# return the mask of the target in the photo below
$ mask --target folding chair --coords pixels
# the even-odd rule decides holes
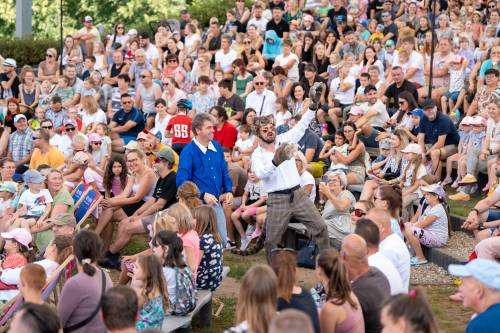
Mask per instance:
[[[0,311],[0,332],[5,332],[7,331],[9,322],[13,317],[16,311],[21,307],[24,302],[23,298],[20,292],[15,297],[5,304],[1,310]]]
[[[58,292],[57,287],[59,283],[65,276],[67,266],[71,263],[75,256],[71,255],[66,258],[66,259],[51,275],[48,280],[42,291],[42,299],[46,302],[48,302],[51,295],[54,294],[54,304],[57,305],[58,301]]]
[[[102,196],[97,192],[90,188],[85,194],[74,214],[77,221],[77,231],[81,229],[82,225],[91,213],[95,210],[102,199]]]
[[[76,209],[79,205],[80,205],[85,193],[89,190],[90,186],[82,181],[74,188],[74,189],[71,193],[74,203]]]

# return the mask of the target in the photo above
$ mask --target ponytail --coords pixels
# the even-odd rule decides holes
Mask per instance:
[[[80,264],[82,265],[83,272],[88,275],[91,276],[95,275],[96,269],[95,267],[91,265],[91,259],[87,258],[80,260]]]
[[[27,247],[16,241],[18,245],[19,250],[23,256],[27,259],[28,263],[32,263],[36,260],[36,256],[35,245],[31,242],[28,247]]]
[[[102,243],[96,233],[90,230],[84,229],[79,232],[75,237],[73,241],[73,250],[74,254],[78,261],[81,265],[84,273],[90,276],[94,275],[97,269],[92,265],[97,259],[101,253]]]

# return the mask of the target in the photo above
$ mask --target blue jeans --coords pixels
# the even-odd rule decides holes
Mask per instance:
[[[222,246],[225,248],[227,241],[227,232],[226,221],[223,208],[220,204],[219,204],[212,206],[215,212],[217,220],[217,227],[222,240]]]

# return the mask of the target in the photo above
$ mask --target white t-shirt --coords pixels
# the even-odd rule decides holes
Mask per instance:
[[[59,151],[64,152],[63,149],[62,140],[62,136],[58,134],[55,134],[51,139],[50,137],[49,143],[50,145],[55,147],[58,148]]]
[[[19,200],[19,204],[21,204],[28,209],[26,215],[32,216],[36,216],[40,217],[44,213],[47,208],[47,205],[53,201],[52,197],[47,189],[43,189],[38,193],[34,193],[29,189],[28,189],[22,193]]]
[[[368,125],[374,126],[383,127],[385,123],[389,120],[389,116],[387,112],[385,104],[379,99],[378,98],[375,104],[371,105],[367,102],[364,103],[360,105],[360,106],[366,114],[369,110],[376,110],[378,114],[369,119],[368,123],[370,124]]]
[[[152,131],[153,133],[158,131],[162,134],[162,138],[161,142],[165,144],[165,143],[169,142],[168,141],[165,135],[166,128],[170,119],[172,118],[172,115],[171,115],[167,113],[167,116],[161,121],[160,122],[158,112],[155,117],[155,125]]]
[[[82,112],[81,115],[82,124],[83,128],[85,128],[89,125],[96,122],[101,123],[107,124],[107,119],[106,115],[103,110],[99,109],[94,113],[93,114],[89,114],[86,112]]]
[[[445,210],[442,204],[438,204],[433,207],[429,205],[427,206],[420,219],[423,220],[427,217],[431,215],[436,217],[437,219],[427,227],[423,228],[431,233],[444,244],[448,241],[448,218]]]
[[[379,247],[379,251],[388,259],[393,263],[396,269],[400,275],[405,289],[408,290],[409,286],[411,268],[410,270],[410,254],[406,245],[404,242],[397,234],[394,233],[389,236],[380,242]]]
[[[191,50],[196,42],[197,41],[201,41],[201,40],[200,36],[196,33],[189,36],[185,37],[185,41],[184,45],[186,49]],[[193,57],[196,56],[197,51],[193,51],[186,55]]]
[[[375,267],[379,269],[386,277],[390,285],[391,295],[394,295],[408,292],[408,288],[405,288],[400,274],[392,262],[380,252],[376,252],[368,257],[368,262],[369,266]]]
[[[500,150],[500,121],[496,122],[491,118],[490,117],[487,121],[487,126],[486,137],[490,138],[490,148],[494,154],[497,154]]]
[[[291,80],[295,82],[299,81],[299,70],[298,66],[299,62],[298,56],[293,53],[291,53],[286,57],[282,54],[278,55],[275,59],[275,64],[284,67],[282,66],[286,64],[293,59],[294,63],[288,70],[287,77]]]
[[[160,57],[158,50],[153,44],[149,44],[148,48],[146,49],[141,49],[145,52],[148,63],[152,65],[153,60],[155,59],[159,59]],[[158,66],[160,66],[160,62],[158,62]]]
[[[349,76],[342,81],[344,83],[350,83],[352,87],[344,91],[339,91],[341,81],[339,77],[332,80],[331,87],[330,89],[333,91],[333,98],[339,100],[340,103],[344,105],[349,105],[354,103],[355,87],[355,79],[353,76]]]
[[[250,149],[253,145],[253,140],[250,136],[248,139],[244,140],[240,138],[236,141],[235,145],[240,151],[242,150],[246,150]]]
[[[407,69],[416,68],[417,70],[413,77],[409,81],[419,84],[423,86],[425,82],[424,69],[424,60],[422,55],[418,51],[413,50],[411,54],[407,63],[401,65],[399,58],[399,54],[395,56],[392,67],[399,66],[403,68],[405,73]]]
[[[249,193],[248,198],[250,200],[255,201],[262,197],[266,197],[268,195],[267,194],[263,187],[261,182],[260,181],[256,183],[249,180],[248,180],[245,186],[244,191]]]
[[[283,113],[281,112],[276,112],[275,117],[275,122],[276,122],[275,126],[277,127],[286,123],[290,120],[292,116],[290,112],[288,111],[287,111]]]
[[[309,199],[314,203],[316,194],[316,186],[314,178],[308,171],[304,171],[300,177],[300,186],[303,187],[307,185],[313,185],[311,192],[309,195]]]
[[[215,62],[220,64],[222,70],[225,72],[229,71],[232,67],[232,62],[238,58],[238,54],[235,50],[231,49],[230,49],[228,53],[223,53],[225,52],[221,49],[216,52],[215,57]]]
[[[412,163],[407,166],[406,177],[403,181],[403,190],[407,189],[408,188],[412,185],[413,181],[413,171],[415,167],[415,163]],[[417,180],[419,180],[423,178],[423,177],[427,175],[427,170],[423,164],[421,164],[418,169],[416,174]],[[420,196],[418,197],[422,197],[422,194],[419,188],[414,192]]]
[[[262,17],[258,20],[254,17],[250,19],[247,24],[247,27],[251,25],[255,25],[257,28],[258,32],[262,32],[266,31],[266,27],[268,22],[268,20],[263,17]]]

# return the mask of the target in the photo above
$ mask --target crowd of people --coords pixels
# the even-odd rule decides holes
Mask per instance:
[[[457,294],[450,296],[477,314],[468,325],[467,332],[496,332],[495,319],[500,312],[500,186],[500,3],[496,0],[320,0],[257,0],[249,4],[238,0],[221,21],[213,16],[204,27],[184,9],[177,23],[160,22],[156,31],[138,31],[118,21],[109,35],[101,35],[90,15],[83,18],[83,28],[65,37],[62,50],[48,48],[43,62],[18,67],[15,58],[0,58],[0,226],[3,254],[0,278],[0,300],[7,302],[21,292],[25,302],[11,323],[11,332],[114,332],[159,330],[168,316],[183,316],[195,309],[197,289],[216,290],[221,284],[225,252],[247,257],[264,248],[268,265],[254,265],[242,278],[236,313],[236,324],[227,333],[306,332],[438,332],[438,325],[422,289],[412,290],[410,283],[411,266],[428,264],[423,248],[446,246],[452,234],[449,201],[469,201],[478,191],[483,197],[468,214],[462,228],[474,234],[476,245],[466,266],[450,266],[449,273],[463,279]],[[297,258],[304,249],[285,248],[284,236],[290,222],[302,223],[319,254],[312,259],[318,285],[310,291],[299,286],[296,276]],[[41,293],[48,278],[72,254],[77,262],[72,277],[65,283],[55,312],[46,305]],[[80,203],[71,196],[81,181],[102,200],[92,214],[95,226],[83,230],[73,214]],[[121,253],[135,234],[149,239],[144,251],[125,256]],[[121,271],[116,282],[105,268]]]

